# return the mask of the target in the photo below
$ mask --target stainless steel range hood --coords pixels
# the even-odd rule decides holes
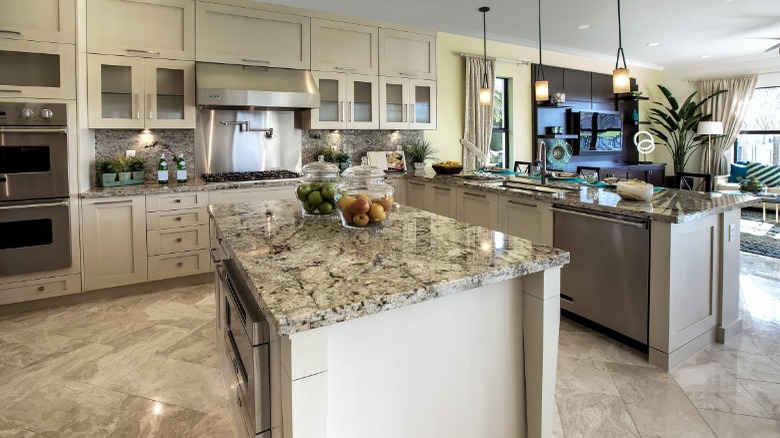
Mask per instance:
[[[197,87],[196,106],[204,108],[263,109],[269,108],[280,109],[303,109],[318,108],[320,104],[320,94],[316,83],[310,71],[289,69],[197,62],[196,67],[196,79]]]

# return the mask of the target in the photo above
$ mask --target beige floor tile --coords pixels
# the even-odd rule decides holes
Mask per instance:
[[[215,337],[216,339],[215,323],[212,321],[205,324],[168,348],[160,351],[159,354],[170,359],[180,360],[197,364],[215,367],[217,363]]]
[[[683,436],[692,438],[701,437],[714,438],[713,433],[701,417],[696,409],[670,375],[660,369],[620,364],[606,364],[617,388],[631,415],[633,421],[641,436],[664,437],[674,438]]]
[[[672,371],[671,374],[693,404],[697,408],[731,413],[765,417],[771,416],[754,398],[721,364],[717,362],[705,351]]]
[[[115,390],[202,412],[207,413],[227,395],[220,372],[215,368],[169,359],[159,356],[154,356],[140,368],[120,379],[110,382],[109,387]]]
[[[203,438],[226,437],[234,437],[238,436],[231,410],[227,398],[223,398],[218,405],[214,408],[191,430],[187,434],[188,438]]]
[[[739,337],[725,345],[717,344],[709,348],[706,352],[711,355],[713,359],[722,365],[736,378],[767,382],[780,383],[780,364],[769,358],[743,337]]]
[[[11,365],[23,367],[28,367],[37,363],[52,355],[67,351],[75,345],[82,346],[85,342],[76,341],[67,337],[42,331],[34,327],[28,327],[23,329],[0,335],[0,362]]]
[[[561,356],[605,362],[625,363],[646,366],[653,366],[648,363],[647,356],[614,340],[597,334],[593,334],[561,332],[559,336],[559,355]]]
[[[560,332],[585,333],[597,333],[582,325],[563,316],[561,316],[560,321]]]
[[[780,384],[743,380],[739,380],[739,383],[776,419],[780,420]]]
[[[717,436],[719,438],[777,438],[780,434],[780,421],[769,419],[753,417],[707,410],[699,410],[702,416]]]
[[[188,431],[205,417],[203,413],[158,402],[153,400],[147,407],[123,424],[111,434],[109,438],[125,438],[150,437],[168,438],[189,437]]]
[[[210,310],[197,307],[193,305],[177,303],[164,300],[159,300],[142,308],[142,311],[145,316],[146,320],[159,324],[169,325],[192,330],[197,328],[207,321],[214,320],[215,316],[214,312]]]
[[[557,405],[557,399],[553,403],[554,410],[553,415],[552,434],[552,438],[565,438],[565,436],[562,425]]]
[[[182,287],[148,294],[148,297],[170,301],[182,304],[193,305],[197,305],[203,301],[206,306],[209,302],[204,300],[210,297],[212,306],[214,302],[214,282],[209,282],[204,284]]]
[[[603,362],[584,359],[579,359],[563,356],[558,358],[556,393],[565,394],[573,392],[584,392],[618,396],[619,394],[610,374]]]
[[[563,429],[567,438],[616,438],[639,437],[638,432],[625,405],[620,397],[597,394],[577,393],[576,394],[562,395],[557,395],[559,413]]]
[[[108,313],[88,312],[72,323],[57,328],[55,332],[67,337],[86,340],[90,342],[119,347],[140,334],[144,336],[149,335],[149,330],[156,323],[137,318],[123,318],[120,323],[114,314]]]
[[[4,421],[0,420],[0,438],[29,438],[34,436],[36,434],[34,432],[21,428],[13,424],[2,422]]]
[[[45,436],[91,437],[108,435],[122,423],[149,404],[149,400],[72,381],[63,380],[53,382],[41,388],[30,392],[23,398],[5,409],[0,416],[0,420],[34,431]]]

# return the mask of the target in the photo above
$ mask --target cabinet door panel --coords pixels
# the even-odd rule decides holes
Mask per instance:
[[[89,0],[87,4],[88,28],[87,50],[91,53],[95,53],[142,56],[194,60],[195,20],[195,3],[191,0]]]
[[[46,0],[26,1],[6,0],[0,2],[0,35],[4,38],[47,42],[70,43],[75,43],[75,0]]]
[[[173,278],[209,272],[211,269],[211,263],[208,250],[195,251],[179,254],[173,254],[153,256],[149,257],[148,261],[149,265],[149,281]]]
[[[257,65],[304,69],[310,69],[310,19],[306,17],[209,3],[199,3],[197,13],[197,60],[238,64]]]
[[[407,184],[407,194],[406,192],[408,206],[409,205],[415,208],[428,210],[427,205],[429,205],[426,198],[426,184],[418,181],[413,181],[409,180]]]
[[[436,185],[431,185],[429,198],[430,204],[427,209],[437,214],[453,218],[457,218],[457,197],[458,191],[451,187]]]
[[[410,129],[437,129],[437,94],[436,81],[424,80],[410,80],[409,85],[410,118]]]
[[[144,93],[143,58],[99,55],[88,55],[88,100],[89,128],[133,128],[142,129],[144,125]]]
[[[378,77],[366,75],[347,75],[347,113],[346,129],[379,129],[379,82]]]
[[[573,100],[587,102],[591,102],[591,73],[585,71],[566,69],[564,72],[564,90],[567,100]]]
[[[380,124],[380,129],[409,129],[409,124],[410,109],[409,100],[409,81],[402,78],[384,77],[380,77],[380,115],[381,119]]]
[[[314,18],[311,23],[311,46],[312,70],[329,71],[337,71],[361,74],[371,74],[376,75],[378,71],[378,28],[369,26],[318,19]]]
[[[614,109],[615,96],[613,92],[612,76],[611,75],[596,73],[591,73],[592,96],[593,102],[608,102],[611,107],[606,109]]]
[[[458,209],[458,219],[474,225],[480,226],[494,230],[498,230],[498,194],[464,191],[461,197],[461,203]]]
[[[379,74],[385,76],[397,76],[436,80],[436,36],[379,28]]]
[[[28,41],[4,40],[0,39],[0,97],[21,97],[75,99],[76,95],[76,53],[74,45],[45,43]]]
[[[536,242],[552,245],[552,226],[553,222],[549,204],[536,201],[500,196],[499,215],[499,230],[508,234],[527,239]]]
[[[145,128],[195,128],[195,105],[194,62],[188,61],[148,60],[145,64],[144,98],[145,106]]]
[[[345,73],[323,72],[318,72],[314,71],[313,76],[318,85],[320,92],[320,107],[311,110],[307,112],[309,129],[345,129],[346,125],[346,110],[347,104],[346,99],[347,77]]]

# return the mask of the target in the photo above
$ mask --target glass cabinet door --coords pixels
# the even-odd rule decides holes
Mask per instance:
[[[9,97],[25,97],[75,99],[75,49],[73,45],[64,45],[26,41],[0,39],[0,94],[0,98]]]
[[[320,107],[311,110],[310,123],[312,129],[344,129],[346,126],[346,74],[342,73],[312,72],[318,85],[320,93]]]
[[[143,105],[141,96],[143,89],[143,60],[133,58],[110,56],[90,55],[88,63],[89,76],[90,80],[88,84],[89,128],[144,128],[144,121],[142,117]]]
[[[436,129],[436,82],[428,80],[410,80],[409,90],[413,108],[410,115],[410,129]]]
[[[145,60],[145,106],[146,128],[195,128],[194,85],[194,63],[186,61]]]
[[[378,106],[378,79],[376,76],[364,75],[347,75],[348,92],[347,97],[347,129],[379,129]]]
[[[410,107],[409,102],[408,79],[385,77],[380,77],[380,99],[381,121],[380,125],[381,129],[408,129],[410,120]]]

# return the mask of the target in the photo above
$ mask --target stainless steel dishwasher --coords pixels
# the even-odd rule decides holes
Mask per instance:
[[[552,208],[554,215],[554,246],[569,251],[572,261],[561,270],[561,304],[562,308],[634,340],[646,346],[648,341],[649,269],[650,232],[648,220],[575,208],[557,206]]]

